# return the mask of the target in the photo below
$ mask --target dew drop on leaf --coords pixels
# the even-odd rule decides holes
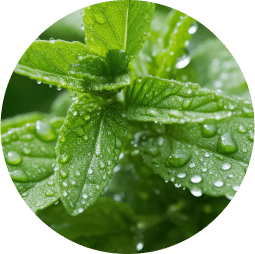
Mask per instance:
[[[58,157],[60,158],[58,159],[59,161],[59,163],[64,164],[68,162],[69,158],[68,154],[64,154]]]
[[[193,99],[191,98],[187,98],[183,103],[182,108],[183,106],[183,110],[184,109],[190,108],[189,107],[191,104]]]
[[[218,152],[222,154],[231,154],[236,152],[237,150],[237,146],[235,142],[232,138],[230,133],[228,132],[226,133],[224,133],[220,138],[217,145],[218,145],[217,148]]]
[[[223,170],[227,170],[230,169],[231,166],[230,163],[227,162],[222,164],[222,168]]]
[[[222,187],[224,183],[220,180],[218,180],[214,182],[214,186],[217,187]]]
[[[196,33],[196,32],[198,28],[197,22],[193,22],[190,27],[188,31],[189,34],[192,34]]]
[[[238,131],[239,129],[239,132],[244,134],[245,133],[247,132],[246,128],[242,125],[240,125]]]
[[[202,136],[206,138],[213,137],[217,132],[217,126],[214,124],[205,124],[201,126],[201,132]]]
[[[251,130],[249,130],[248,138],[250,141],[254,141],[254,132]]]
[[[169,167],[181,167],[185,165],[190,160],[191,156],[188,154],[184,153],[175,153],[171,155],[167,160],[166,165]]]
[[[52,196],[56,193],[55,192],[49,189],[45,192],[45,196],[48,197]]]
[[[61,170],[60,174],[62,178],[66,178],[68,174],[66,172],[62,171]]]
[[[202,191],[199,189],[193,189],[189,192],[191,192],[191,194],[197,197],[200,197],[202,195]]]
[[[5,157],[6,161],[9,165],[19,165],[22,161],[22,157],[18,153],[14,151],[10,151],[10,153],[9,151]]]
[[[25,155],[29,155],[31,153],[31,149],[25,147],[24,149],[23,147],[23,152]]]
[[[85,130],[81,127],[79,127],[76,129],[72,131],[79,137],[83,137],[81,136],[85,135]]]
[[[201,182],[202,179],[201,176],[197,175],[195,175],[191,177],[191,182],[193,183],[197,183]]]
[[[42,141],[47,142],[55,140],[57,137],[55,130],[46,122],[45,122],[38,120],[36,123],[36,136]]]
[[[185,67],[189,64],[191,60],[191,56],[187,54],[184,54],[184,55],[178,58],[176,64],[176,66],[174,66],[178,69],[181,69]]]
[[[179,173],[177,176],[180,178],[182,178],[186,177],[186,173]]]
[[[146,149],[146,152],[150,155],[154,157],[158,155],[159,151],[157,147],[156,146],[154,147],[148,147],[150,148]]]
[[[27,174],[23,171],[19,169],[16,170],[12,172],[10,172],[11,177],[13,181],[21,182],[25,182],[29,179],[28,178]]]
[[[136,249],[137,251],[141,251],[143,249],[144,245],[142,242],[138,242],[140,243],[137,243]]]

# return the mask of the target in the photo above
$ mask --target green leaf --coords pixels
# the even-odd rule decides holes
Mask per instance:
[[[22,127],[16,127],[8,130],[8,132],[2,135],[2,141],[3,151],[7,166],[12,179],[19,192],[29,207],[35,212],[44,208],[56,201],[59,197],[59,192],[53,177],[54,171],[53,166],[56,159],[55,148],[59,130],[63,122],[63,118],[53,118],[49,119],[45,118],[44,120],[38,120],[35,122],[28,123]],[[14,121],[14,127],[17,123],[17,117]]]
[[[112,171],[119,156],[126,128],[126,124],[121,114],[122,108],[117,102],[109,106],[103,105],[103,102],[95,100],[87,95],[84,95],[74,102],[68,112],[68,115],[61,130],[58,143],[56,148],[59,171],[58,169],[59,182],[61,190],[61,199],[69,214],[76,215],[80,213],[95,202],[107,186],[112,175]]]
[[[189,81],[198,83],[202,86],[214,90],[221,90],[224,94],[231,95],[236,95],[240,96],[245,93],[245,94],[249,93],[248,87],[242,72],[237,63],[231,54],[221,41],[217,39],[211,39],[206,41],[197,48],[191,55],[191,61],[189,65],[177,74],[180,80],[184,78]]]
[[[168,78],[170,71],[172,71],[179,66],[175,66],[178,60],[183,62],[183,59],[188,57],[185,51],[186,43],[190,38],[190,33],[189,33],[192,23],[194,23],[194,19],[174,9],[170,14],[168,25],[168,29],[165,33],[162,39],[163,46],[163,50],[157,54],[155,61],[158,67],[153,69],[156,70],[155,76],[163,78]]]
[[[76,62],[80,56],[81,57],[88,55],[89,51],[85,45],[79,42],[68,42],[59,40],[53,41],[42,41],[38,40],[33,42],[23,55],[16,67],[15,70],[16,73],[30,77],[32,79],[43,82],[47,84],[80,91],[84,91],[84,81],[76,77],[70,73],[69,68],[70,64]]]
[[[133,211],[128,204],[120,202],[116,202],[110,198],[106,197],[100,197],[95,204],[79,215],[74,217],[67,214],[62,205],[60,204],[52,206],[38,214],[42,221],[48,225],[54,230],[63,236],[81,245],[94,249],[112,253],[135,253],[138,240],[136,237],[137,230],[136,225],[143,222]]]
[[[102,56],[106,56],[109,50],[113,50],[124,51],[129,61],[139,52],[142,47],[152,19],[153,19],[154,8],[154,4],[148,2],[128,0],[121,1],[112,1],[98,4],[85,8],[84,22],[85,26],[85,40],[86,44],[90,50],[95,52]]]
[[[194,19],[176,10],[172,10],[168,16],[165,21],[166,25],[159,22],[156,24],[162,29],[159,31],[154,30],[156,29],[151,29],[148,37],[146,41],[145,46],[139,53],[136,59],[132,63],[133,70],[134,72],[138,70],[138,75],[148,75],[156,76],[167,79],[171,76],[176,67],[177,62],[183,61],[185,58],[189,58],[188,54],[186,51],[186,45],[191,36],[189,31],[193,26],[195,27]],[[148,67],[146,71],[144,66]]]
[[[45,118],[45,114],[38,112],[30,112],[32,113],[27,113],[18,115],[10,118],[5,119],[1,121],[1,134],[3,134],[7,132],[9,130],[13,128],[20,127],[24,126],[26,123],[30,123],[35,122],[38,120],[41,120]]]
[[[204,88],[200,88],[199,84],[187,83],[183,83],[172,80],[166,80],[155,77],[143,77],[133,81],[135,82],[126,90],[126,103],[127,105],[126,116],[128,120],[137,121],[151,121],[168,124],[174,123],[197,122],[203,122],[207,120],[218,120],[228,118],[234,116],[238,116],[253,117],[253,111],[252,104],[248,101],[244,101],[240,99],[234,99],[227,97],[221,95]]]
[[[19,74],[27,76],[40,82],[80,92],[86,92],[96,90],[102,91],[107,90],[117,90],[129,84],[129,78],[126,73],[120,73],[123,75],[114,76],[112,77],[110,72],[108,60],[90,52],[87,47],[79,42],[69,42],[58,40],[54,41],[34,41],[24,54],[16,67],[15,72]]]
[[[138,142],[143,153],[144,162],[152,168],[155,173],[161,175],[165,181],[174,181],[177,187],[183,186],[189,188],[194,196],[200,196],[204,193],[209,195],[218,196],[225,196],[231,199],[238,189],[245,175],[251,155],[253,144],[254,134],[253,119],[244,117],[232,117],[234,118],[218,121],[220,122],[209,122],[205,124],[175,124],[167,126],[167,134],[157,135],[152,134],[145,136]]]
[[[136,216],[134,212],[129,205],[121,202],[116,202],[112,199],[107,197],[100,197],[96,202],[96,203],[84,211],[83,213],[76,216],[72,216],[67,213],[62,205],[60,204],[50,207],[46,210],[39,213],[38,216],[48,225],[54,224],[54,230],[63,236],[73,240],[82,237],[102,236],[109,234],[117,233],[124,230],[128,230],[132,224],[136,224],[137,220]],[[66,227],[65,225],[67,221],[70,224]]]

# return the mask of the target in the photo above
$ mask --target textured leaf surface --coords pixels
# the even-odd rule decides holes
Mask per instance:
[[[92,50],[100,55],[105,56],[109,50],[115,50],[124,51],[128,59],[130,59],[139,52],[144,43],[145,37],[150,25],[150,23],[153,17],[154,8],[154,4],[148,2],[128,0],[122,1],[112,1],[98,4],[85,8],[84,22],[85,26],[86,45]]]
[[[237,117],[219,121],[218,123],[196,124],[175,124],[167,126],[167,134],[140,138],[140,142],[145,162],[152,168],[154,172],[160,175],[167,181],[174,181],[177,187],[183,186],[189,188],[194,196],[201,196],[203,193],[215,196],[219,196],[224,195],[231,199],[239,187],[246,172],[251,155],[253,144],[254,135],[253,122],[253,118]]]
[[[163,49],[156,57],[155,61],[158,67],[159,68],[155,68],[157,71],[156,76],[163,78],[168,78],[170,72],[176,67],[178,67],[177,62],[182,61],[188,57],[185,53],[186,42],[190,39],[190,34],[189,32],[191,28],[192,23],[194,23],[194,19],[174,9],[170,14],[168,24],[168,28],[163,37],[162,41],[163,45]]]
[[[121,108],[119,104],[113,104],[107,108],[101,102],[97,101],[86,95],[84,95],[72,105],[68,112],[68,115],[62,128],[56,150],[58,155],[58,162],[59,168],[58,172],[61,191],[61,198],[64,205],[68,212],[73,215],[77,215],[89,206],[95,202],[107,186],[112,175],[112,171],[119,156],[126,128],[125,122],[121,114]]]
[[[242,72],[237,63],[231,54],[221,41],[217,39],[211,39],[206,41],[202,44],[193,52],[192,52],[190,64],[179,73],[180,80],[183,76],[187,80],[198,83],[202,86],[214,90],[220,90],[224,93],[229,95],[233,94],[240,96],[243,94],[249,94],[248,87]]]
[[[9,129],[8,132],[2,135],[2,143],[4,155],[9,172],[13,181],[19,192],[29,207],[35,212],[44,208],[56,201],[59,197],[59,193],[58,188],[55,184],[53,177],[54,170],[53,167],[56,159],[55,148],[59,130],[63,122],[63,118],[52,118],[50,119],[38,120],[35,122],[27,123],[26,126]]]
[[[150,75],[168,79],[175,70],[177,62],[184,62],[189,60],[188,54],[186,51],[186,47],[191,36],[189,32],[192,27],[196,27],[194,20],[190,17],[176,10],[172,10],[169,14],[164,20],[159,22],[159,17],[155,20],[153,20],[151,29],[144,46],[132,63],[133,72],[138,74],[138,76],[143,75]]]
[[[129,84],[129,78],[125,74],[112,77],[109,68],[109,62],[105,59],[93,53],[91,53],[85,45],[79,42],[69,42],[58,40],[54,41],[34,41],[24,54],[16,67],[15,72],[19,74],[27,76],[40,82],[43,82],[47,84],[82,92],[87,92],[93,90],[113,90],[121,88]]]
[[[3,134],[7,132],[9,130],[13,128],[20,127],[24,126],[26,123],[36,122],[37,120],[41,120],[45,118],[45,114],[38,112],[32,112],[30,113],[22,114],[9,118],[5,119],[1,121],[1,134]]]
[[[84,91],[84,81],[75,76],[70,73],[69,68],[70,64],[76,62],[78,58],[89,54],[89,51],[85,45],[79,42],[68,42],[59,40],[53,41],[42,41],[38,40],[38,41],[33,42],[24,54],[16,67],[15,72],[19,74],[24,75],[37,80],[43,82],[47,84],[80,91]]]
[[[248,101],[233,99],[218,94],[207,89],[202,89],[198,84],[188,83],[183,83],[172,80],[166,80],[155,77],[144,77],[134,81],[132,85],[128,88],[126,93],[128,102],[126,114],[128,120],[143,121],[152,121],[169,124],[174,123],[197,122],[203,122],[207,120],[218,120],[238,115],[249,117],[253,117],[253,111],[252,104]]]

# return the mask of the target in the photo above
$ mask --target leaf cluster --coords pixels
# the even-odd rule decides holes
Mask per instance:
[[[56,40],[35,40],[24,54],[15,68],[15,72],[40,82],[68,90],[53,103],[49,114],[35,112],[21,115],[2,121],[1,126],[3,151],[9,172],[17,189],[27,204],[43,221],[60,234],[80,244],[103,251],[131,253],[142,250],[149,251],[161,249],[182,241],[195,234],[214,219],[234,196],[244,177],[250,160],[254,137],[254,115],[247,85],[238,65],[223,44],[215,39],[208,40],[189,53],[187,49],[192,35],[198,26],[194,19],[173,9],[162,24],[154,18],[155,5],[145,1],[124,0],[97,4],[84,9],[84,20],[85,43]],[[164,232],[165,236],[152,245],[151,241],[158,237],[158,232]],[[162,30],[154,29],[160,24]]]

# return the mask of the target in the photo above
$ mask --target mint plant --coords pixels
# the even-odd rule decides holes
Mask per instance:
[[[82,245],[103,251],[131,253],[138,251],[153,251],[173,245],[193,235],[210,223],[225,207],[235,194],[244,178],[250,160],[254,138],[254,115],[247,85],[239,67],[226,48],[216,39],[211,39],[201,44],[189,55],[187,50],[191,36],[197,28],[197,22],[192,18],[176,10],[171,10],[163,23],[157,18],[154,4],[142,1],[125,0],[102,3],[84,8],[84,19],[85,43],[56,40],[35,40],[21,58],[14,72],[42,83],[66,89],[53,103],[49,114],[34,112],[3,120],[1,124],[3,152],[10,175],[17,189],[29,207],[47,224],[62,235]],[[156,232],[165,232],[163,239],[157,239]]]

